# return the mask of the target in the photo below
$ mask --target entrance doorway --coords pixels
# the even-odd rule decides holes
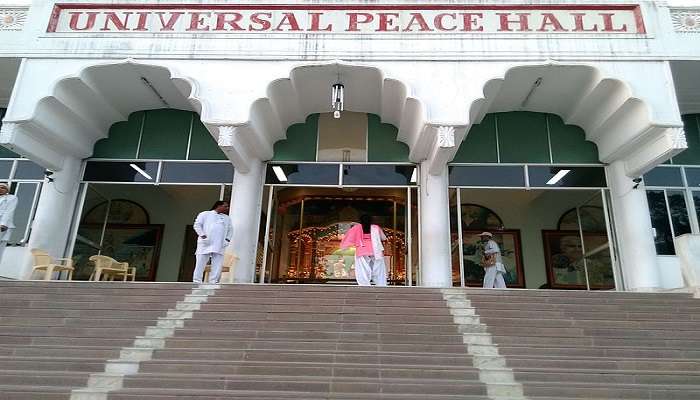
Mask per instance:
[[[320,283],[355,284],[354,248],[340,249],[339,245],[345,233],[364,214],[372,214],[374,223],[382,227],[388,239],[383,245],[389,285],[415,285],[420,283],[420,271],[418,267],[418,189],[416,185],[416,167],[412,165],[380,164],[338,164],[308,163],[304,164],[282,164],[268,165],[258,250],[259,256],[256,281],[268,283]]]
[[[417,250],[414,239],[417,234],[417,221],[409,217],[416,214],[415,205],[411,205],[409,189],[391,189],[363,188],[351,189],[307,188],[292,188],[268,187],[268,193],[272,195],[271,209],[272,213],[267,229],[269,239],[266,246],[263,242],[263,262],[259,272],[267,283],[324,283],[355,284],[354,248],[340,249],[339,245],[345,233],[364,214],[372,214],[374,223],[382,227],[387,237],[384,247],[384,255],[387,268],[388,281],[390,285],[410,285],[416,282],[418,272],[414,260]]]

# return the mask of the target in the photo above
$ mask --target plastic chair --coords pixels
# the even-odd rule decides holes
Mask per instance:
[[[129,267],[129,264],[126,262],[119,263],[120,264],[124,270],[123,272],[118,272],[110,273],[110,277],[112,281],[115,277],[123,276],[123,281],[135,281],[136,269],[135,267]]]
[[[58,278],[60,279],[60,272],[68,271],[67,280],[72,280],[74,269],[73,264],[73,260],[69,258],[58,258],[54,259],[45,251],[38,249],[32,249],[31,252],[34,260],[34,264],[32,272],[39,271],[44,271],[44,276],[43,280],[51,280],[54,272],[59,272]]]
[[[94,270],[89,279],[91,281],[99,281],[103,276],[107,279],[112,280],[121,275],[125,282],[130,274],[127,262],[119,262],[110,257],[102,255],[92,255],[89,259],[94,265]]]

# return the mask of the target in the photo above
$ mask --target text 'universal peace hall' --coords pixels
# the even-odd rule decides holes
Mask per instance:
[[[47,31],[51,33],[83,32],[102,33],[116,32],[181,33],[250,33],[387,34],[406,33],[423,34],[474,33],[494,33],[549,34],[568,33],[639,34],[646,33],[638,6],[569,7],[565,6],[512,7],[446,6],[407,7],[397,6],[369,6],[347,9],[334,6],[311,8],[304,6],[224,6],[198,6],[158,5],[100,5],[60,4],[55,8]]]

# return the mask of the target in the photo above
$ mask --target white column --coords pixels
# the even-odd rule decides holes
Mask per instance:
[[[652,291],[661,287],[661,282],[648,205],[644,185],[640,184],[637,189],[633,189],[635,183],[626,175],[624,161],[616,161],[606,167],[608,182],[611,193],[615,228],[617,233],[622,273],[626,289],[632,291]]]
[[[429,163],[424,161],[421,165],[421,185],[420,234],[421,246],[420,263],[421,285],[432,287],[452,287],[451,270],[448,183],[447,168],[443,168],[441,174],[433,175],[429,173]]]
[[[51,256],[60,258],[65,256],[64,254],[70,234],[70,228],[76,205],[76,199],[79,191],[81,160],[76,158],[66,157],[63,162],[63,168],[52,175],[53,182],[45,182],[42,188],[35,215],[32,224],[31,233],[28,244],[28,250],[36,248],[47,251]],[[30,278],[32,262],[31,255],[27,252],[27,257],[23,263],[23,269],[20,275],[24,280]]]
[[[230,213],[233,226],[233,235],[231,243],[234,254],[239,258],[234,268],[233,277],[233,283],[253,283],[255,277],[257,240],[259,231],[263,182],[264,164],[259,161],[252,161],[250,165],[250,170],[246,173],[235,171],[232,193]]]

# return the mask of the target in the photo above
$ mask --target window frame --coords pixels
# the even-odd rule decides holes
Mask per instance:
[[[192,186],[203,185],[208,186],[215,185],[232,185],[236,170],[230,161],[222,160],[184,160],[162,159],[110,159],[104,158],[94,159],[90,158],[85,160],[82,164],[80,176],[80,183],[103,184],[136,185],[183,185]],[[142,182],[116,181],[101,181],[85,180],[84,178],[88,163],[102,163],[100,162],[121,163],[125,164],[136,163],[157,163],[157,172],[154,181]],[[170,182],[162,180],[162,174],[165,163],[180,163],[184,164],[188,163],[195,164],[230,164],[233,171],[233,178],[231,182]]]
[[[599,163],[515,163],[448,163],[446,167],[481,167],[485,166],[492,167],[522,167],[524,176],[524,186],[485,186],[481,185],[475,186],[453,185],[448,184],[448,188],[496,189],[523,189],[528,190],[532,189],[541,190],[591,190],[608,189],[607,174],[605,170],[605,164]],[[563,186],[535,186],[530,183],[530,167],[551,167],[564,169],[568,167],[577,168],[599,168],[603,169],[604,176],[606,180],[606,185],[602,187],[597,186],[593,187]]]
[[[1,161],[11,161],[12,164],[8,178],[2,177],[1,176],[0,181],[7,182],[11,189],[14,189],[14,195],[22,184],[36,184],[25,229],[20,241],[12,241],[8,242],[8,245],[17,246],[26,246],[29,240],[31,233],[31,227],[35,217],[36,211],[46,177],[45,175],[40,178],[17,178],[16,176],[18,168],[20,162],[33,162],[30,159],[20,157],[16,158],[2,158]]]
[[[673,239],[677,238],[674,227],[668,195],[668,191],[682,192],[684,197],[684,202],[691,230],[691,234],[700,234],[700,222],[696,210],[696,203],[692,193],[696,192],[700,192],[700,185],[697,187],[692,187],[688,185],[687,169],[694,169],[700,171],[700,166],[691,165],[663,164],[655,168],[675,168],[680,169],[683,186],[647,186],[645,181],[645,192],[650,191],[663,191],[667,217]],[[657,253],[657,256],[664,257],[677,257],[677,254],[667,255]],[[651,209],[648,210],[651,217]],[[675,252],[675,241],[674,243],[674,254]]]

